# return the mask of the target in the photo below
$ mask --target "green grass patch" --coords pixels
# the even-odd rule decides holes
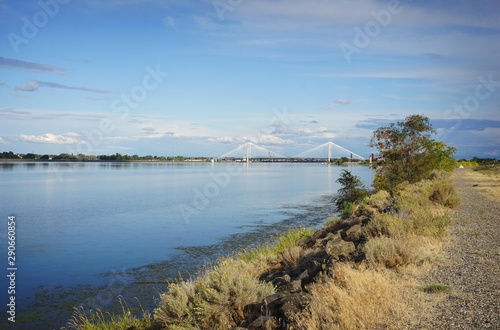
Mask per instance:
[[[140,317],[133,314],[124,300],[120,296],[120,303],[122,307],[122,314],[118,315],[114,315],[109,313],[105,313],[100,310],[93,310],[88,313],[82,307],[74,309],[73,315],[68,324],[68,330],[115,330],[119,329],[150,330],[157,330],[161,329],[160,324],[154,321],[149,312],[142,310],[142,316]]]
[[[328,219],[325,224],[325,228],[326,227],[330,226],[340,221],[340,218],[337,216],[332,217],[334,218],[328,218]]]
[[[473,167],[480,166],[478,165],[480,164],[475,161],[471,161],[461,160],[463,161],[459,161],[456,163],[456,167],[461,167],[459,166],[468,167]]]
[[[447,285],[439,284],[430,284],[426,286],[423,289],[424,292],[433,294],[444,293],[450,293],[455,290],[453,288],[453,287]]]
[[[269,243],[261,245],[254,249],[249,251],[242,252],[238,254],[238,259],[242,260],[248,263],[252,262],[258,259],[274,257],[281,253],[287,249],[297,244],[298,241],[303,238],[312,236],[313,230],[301,227],[296,229],[293,229],[285,233],[278,236],[277,237],[274,243]]]

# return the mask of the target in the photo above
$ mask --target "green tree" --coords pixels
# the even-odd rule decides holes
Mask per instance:
[[[431,171],[435,169],[443,171],[452,171],[456,166],[456,160],[451,156],[456,152],[456,148],[448,146],[444,143],[440,141],[430,140],[429,151],[431,155],[429,165]]]
[[[361,202],[364,197],[367,196],[367,190],[365,186],[362,182],[359,177],[352,175],[351,171],[342,170],[336,182],[340,183],[341,187],[338,191],[334,201],[336,207],[336,211],[342,212],[344,217],[349,216],[352,212],[354,203]]]
[[[383,160],[382,164],[377,168],[374,179],[373,186],[378,190],[386,190],[391,191],[399,184],[405,181],[412,183],[417,182],[427,177],[434,169],[451,170],[452,156],[456,148],[448,147],[444,143],[430,139],[431,135],[436,132],[432,127],[428,117],[421,115],[409,115],[403,122],[392,123],[388,126],[377,129],[373,134],[371,142],[371,146],[377,148]]]
[[[36,158],[36,154],[30,153],[26,154],[21,158],[24,159],[31,160],[35,160]]]

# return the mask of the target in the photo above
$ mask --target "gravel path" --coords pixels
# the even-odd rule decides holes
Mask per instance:
[[[482,186],[490,184],[486,175],[480,182],[477,174],[467,169],[459,169],[454,172],[453,179],[459,195],[462,199],[461,205],[452,211],[453,222],[451,226],[451,242],[444,247],[444,261],[434,268],[422,278],[422,283],[429,284],[433,283],[448,285],[454,288],[453,293],[434,295],[428,298],[435,304],[412,328],[421,329],[500,329],[500,201],[495,201],[491,196],[487,197],[480,190]]]

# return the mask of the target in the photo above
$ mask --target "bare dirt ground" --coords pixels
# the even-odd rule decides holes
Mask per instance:
[[[496,173],[481,173],[468,169],[456,169],[452,177],[459,195],[462,199],[462,203],[452,212],[453,222],[450,229],[450,240],[444,247],[444,253],[443,260],[430,271],[420,278],[422,285],[437,284],[442,284],[452,288],[452,293],[426,294],[425,298],[426,302],[422,306],[421,315],[410,328],[415,329],[500,329],[500,176]]]

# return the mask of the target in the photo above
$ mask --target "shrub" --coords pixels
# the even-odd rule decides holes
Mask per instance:
[[[444,204],[447,208],[456,205],[459,200],[451,183],[446,183],[446,179],[438,179],[440,180],[424,181],[411,185],[406,183],[400,184],[394,195],[394,209],[389,213],[373,213],[371,221],[362,229],[368,237],[375,237],[384,236],[396,238],[401,238],[412,235],[427,236],[437,238],[442,237],[451,221],[446,209],[440,204]]]
[[[387,191],[383,190],[382,190],[365,198],[363,202],[364,204],[372,206],[381,212],[385,210],[392,205],[392,199],[390,195]]]
[[[270,283],[261,283],[250,274],[250,265],[241,260],[224,259],[211,269],[207,271],[194,281],[169,284],[169,292],[161,294],[161,301],[159,306],[155,311],[155,319],[159,320],[168,328],[183,327],[188,329],[192,328],[207,329],[229,329],[237,326],[244,318],[243,309],[248,304],[259,301],[276,292]]]
[[[336,206],[336,212],[342,212],[343,216],[347,217],[351,215],[353,210],[353,204],[361,202],[363,198],[367,196],[367,190],[362,182],[359,177],[352,175],[351,171],[342,170],[339,177],[336,181],[341,184],[341,188],[337,192],[338,195],[334,198],[334,202]]]
[[[354,205],[352,202],[348,202],[343,205],[342,213],[342,217],[345,218],[347,218],[351,216],[353,214],[354,210]]]
[[[440,179],[431,181],[431,193],[429,197],[431,201],[442,205],[446,207],[453,208],[460,204],[460,199],[457,194],[453,183],[448,180],[440,178]]]
[[[412,231],[414,227],[411,219],[405,219],[400,217],[396,215],[376,213],[368,224],[362,229],[367,237],[374,238],[382,236],[393,237],[399,238],[408,236]]]
[[[366,259],[368,263],[375,266],[382,265],[388,268],[392,268],[406,265],[413,261],[414,261],[414,252],[413,247],[409,246],[408,241],[400,238],[384,237],[377,237],[368,241],[364,248]]]
[[[431,175],[432,180],[425,180],[411,185],[406,182],[399,184],[394,191],[394,200],[395,208],[399,210],[412,211],[424,208],[428,209],[432,207],[432,203],[438,204],[443,206],[452,208],[457,206],[460,202],[460,199],[457,194],[453,183],[441,172],[436,172]]]

